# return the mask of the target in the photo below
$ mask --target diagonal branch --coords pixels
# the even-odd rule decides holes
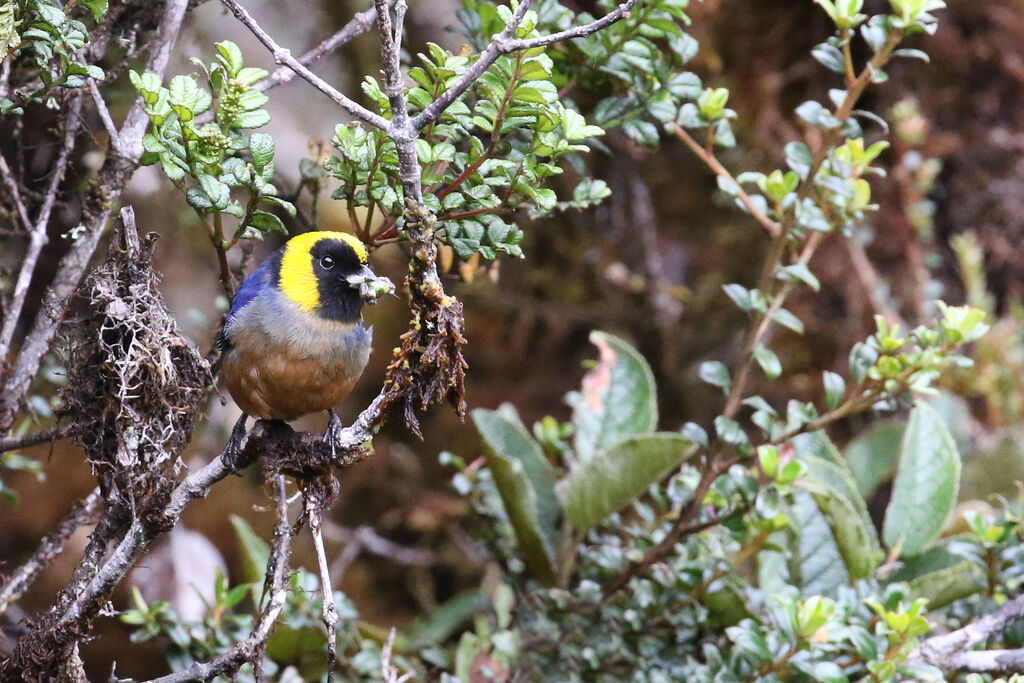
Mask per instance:
[[[61,321],[69,299],[76,289],[121,194],[138,165],[143,152],[142,139],[150,121],[140,96],[136,99],[99,173],[94,192],[88,197],[83,213],[88,217],[83,223],[84,230],[61,261],[29,332],[0,394],[0,434],[9,429]],[[188,7],[188,0],[168,0],[154,37],[154,48],[147,62],[146,70],[162,77]]]
[[[152,680],[147,683],[184,683],[188,681],[208,681],[222,675],[234,676],[244,665],[251,663],[258,670],[261,657],[276,621],[286,603],[289,575],[290,542],[292,531],[287,515],[287,501],[284,476],[278,476],[275,482],[278,519],[274,534],[274,543],[269,556],[267,570],[270,600],[258,617],[250,635],[244,640],[209,662],[197,663],[182,671]]]
[[[43,203],[31,232],[30,239],[14,289],[10,303],[0,333],[0,359],[6,358],[40,254],[44,246],[49,242],[48,231],[50,217],[57,200],[60,185],[63,180],[70,155],[75,146],[78,131],[80,126],[81,96],[77,93],[71,96],[65,116],[66,126],[62,148],[54,165]]]
[[[531,4],[531,0],[524,0],[516,9],[511,20],[504,30],[495,35],[470,69],[436,100],[429,105],[412,120],[412,124],[418,131],[439,119],[446,109],[472,86],[490,67],[501,56],[509,53],[548,45],[590,35],[628,16],[632,7],[636,4],[637,0],[627,0],[603,17],[588,24],[549,35],[526,39],[516,39],[514,36]]]
[[[84,499],[75,504],[70,512],[58,525],[54,532],[44,538],[39,547],[25,563],[12,573],[0,590],[0,614],[4,613],[10,604],[14,603],[27,589],[48,564],[62,552],[65,544],[70,537],[79,527],[97,522],[101,508],[102,498],[98,487]]]
[[[930,637],[923,642],[915,658],[944,670],[963,670],[994,673],[1019,671],[1024,668],[1024,650],[1007,650],[973,651],[975,646],[992,638],[1001,636],[1009,626],[1024,619],[1024,596],[1019,596],[996,611],[980,618],[976,621],[950,633]]]
[[[335,50],[373,28],[377,12],[376,8],[371,8],[357,14],[340,30],[297,58],[299,64],[306,66]],[[299,74],[286,65],[274,71],[270,76],[254,86],[256,90],[263,91],[290,82]]]
[[[387,129],[391,123],[386,119],[366,109],[342,93],[312,72],[292,56],[289,50],[279,45],[253,18],[236,0],[222,0],[223,4],[246,26],[261,43],[271,51],[277,63],[287,67],[330,98],[355,118],[380,129]]]

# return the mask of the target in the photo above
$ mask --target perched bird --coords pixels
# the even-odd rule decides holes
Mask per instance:
[[[394,291],[389,279],[377,277],[367,266],[368,255],[364,244],[352,235],[343,232],[319,231],[298,235],[261,263],[243,283],[235,295],[223,330],[216,341],[223,354],[221,376],[227,389],[243,413],[235,426],[224,455],[232,469],[245,433],[247,416],[271,420],[290,421],[307,414],[327,410],[331,416],[325,440],[333,438],[342,426],[332,408],[348,395],[366,366],[371,349],[372,329],[363,326],[361,312],[364,302],[373,303],[380,294]]]

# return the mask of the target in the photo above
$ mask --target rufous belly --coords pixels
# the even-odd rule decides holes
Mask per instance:
[[[298,357],[285,353],[263,354],[233,349],[225,355],[221,375],[226,387],[242,411],[256,418],[290,421],[306,414],[327,410],[338,403],[349,394],[362,368],[348,368],[343,364],[325,364],[320,358]]]

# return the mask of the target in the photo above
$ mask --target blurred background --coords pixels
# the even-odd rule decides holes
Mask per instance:
[[[804,340],[781,328],[770,341],[787,371],[764,395],[816,399],[822,369],[845,373],[848,348],[874,331],[873,314],[893,309],[912,325],[932,314],[932,299],[986,306],[997,317],[994,329],[977,348],[978,367],[954,380],[969,398],[953,406],[967,450],[962,498],[982,498],[1024,478],[1022,414],[1024,230],[1024,0],[950,3],[927,47],[932,63],[896,60],[888,82],[869,90],[863,105],[891,121],[890,148],[881,159],[892,181],[873,188],[879,206],[851,249],[844,240],[826,240],[813,264],[823,283],[822,292],[797,291],[789,307],[808,325]],[[591,329],[607,330],[628,339],[646,356],[657,378],[662,429],[677,429],[685,420],[707,425],[720,409],[721,394],[695,376],[702,360],[734,362],[747,321],[722,293],[723,283],[754,284],[767,240],[762,228],[716,195],[714,176],[680,143],[669,140],[651,152],[612,131],[589,161],[613,193],[601,206],[523,225],[525,261],[504,259],[486,270],[453,263],[445,284],[466,303],[469,407],[492,407],[512,401],[528,424],[546,415],[567,419],[563,395],[579,385],[584,361],[597,355],[586,339]],[[462,498],[451,488],[452,470],[439,464],[438,453],[452,451],[471,461],[481,454],[477,432],[444,407],[425,414],[420,442],[395,421],[375,440],[376,456],[341,474],[341,497],[330,511],[326,538],[336,586],[354,601],[364,619],[380,627],[405,624],[482,581],[488,566]],[[719,155],[730,171],[767,171],[782,166],[782,145],[804,135],[791,110],[805,99],[825,100],[837,79],[809,57],[810,49],[831,32],[827,18],[813,3],[790,0],[704,0],[689,8],[700,51],[690,66],[709,86],[730,88],[738,146]],[[218,566],[240,581],[240,550],[230,515],[243,516],[263,538],[270,538],[274,516],[257,468],[217,485],[209,498],[192,506],[177,530],[158,544],[130,578],[149,598],[172,600],[181,614],[203,608],[190,584],[208,586]],[[154,166],[137,172],[128,194],[141,230],[158,232],[156,263],[166,300],[184,332],[206,353],[224,309],[213,252],[190,207]],[[45,482],[27,473],[3,477],[21,502],[0,502],[0,573],[10,571],[34,550],[41,538],[95,483],[79,449],[60,442],[26,452],[43,463]],[[299,163],[330,139],[341,118],[335,105],[300,80],[269,91],[280,187],[287,196],[299,184]],[[367,4],[313,0],[301,3],[246,2],[261,25],[297,54],[330,35]],[[168,74],[193,71],[189,58],[210,59],[215,41],[230,39],[241,45],[248,64],[274,69],[271,57],[217,2],[204,2],[190,15]],[[153,644],[127,646],[129,630],[107,618],[83,652],[91,678],[107,677],[116,657],[120,676],[142,676],[166,670]],[[378,392],[386,363],[406,323],[407,307],[401,297],[387,299],[365,313],[375,328],[375,351],[363,379],[342,408],[348,421]],[[412,52],[431,40],[457,52],[463,41],[454,27],[458,1],[413,1],[405,24]],[[316,72],[348,93],[356,92],[363,73],[378,73],[378,44],[369,34],[317,63]],[[6,618],[5,629],[49,603],[64,583],[88,536],[82,531]],[[204,463],[219,453],[239,412],[227,396],[214,398],[185,458],[190,465]],[[400,282],[407,262],[400,245],[387,245],[372,255],[376,270]],[[319,228],[347,229],[345,206],[325,194],[317,209]],[[48,134],[46,112],[25,121],[26,146]],[[295,564],[316,567],[307,534],[297,536]],[[81,182],[97,162],[87,153],[77,158],[68,182]],[[872,418],[861,417],[832,434],[838,443]],[[63,242],[53,238],[42,260],[55,265]],[[134,93],[124,86],[114,118],[121,119]],[[572,193],[572,172],[554,182],[560,197]],[[254,264],[278,245],[257,244]],[[325,423],[313,419],[294,426],[317,432]],[[129,605],[126,585],[114,606]],[[288,227],[295,233],[309,229],[299,219]],[[595,12],[586,0],[573,8]]]

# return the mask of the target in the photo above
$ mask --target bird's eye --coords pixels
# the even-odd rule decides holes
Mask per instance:
[[[328,255],[324,256],[320,259],[320,265],[325,269],[331,269],[334,265],[334,258]]]

